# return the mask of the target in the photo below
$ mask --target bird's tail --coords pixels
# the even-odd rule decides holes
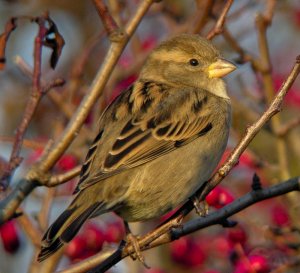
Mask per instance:
[[[88,207],[84,207],[84,204],[77,205],[81,202],[75,202],[81,194],[79,194],[66,210],[60,215],[54,223],[50,226],[45,234],[42,239],[42,243],[41,250],[38,256],[38,261],[40,262],[44,260],[53,254],[66,243],[73,239],[85,221],[93,215],[97,210],[101,209],[102,203],[98,202]]]

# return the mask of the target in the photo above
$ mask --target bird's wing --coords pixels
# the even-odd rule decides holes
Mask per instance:
[[[181,147],[182,146],[205,134],[212,129],[210,112],[207,106],[208,94],[205,90],[201,91],[187,88],[178,90],[173,87],[166,88],[162,85],[158,85],[152,82],[138,83],[122,95],[107,109],[101,118],[100,123],[100,132],[96,138],[88,153],[85,163],[83,164],[80,181],[75,192],[90,186],[99,181],[123,171],[143,164]]]

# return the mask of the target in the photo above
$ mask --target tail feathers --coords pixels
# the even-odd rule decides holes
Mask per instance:
[[[44,260],[53,254],[66,243],[72,240],[79,230],[85,221],[97,210],[101,207],[102,203],[97,202],[83,211],[80,210],[79,207],[75,207],[69,208],[63,212],[53,224],[49,228],[43,237],[41,250],[38,256],[38,261],[40,262]]]

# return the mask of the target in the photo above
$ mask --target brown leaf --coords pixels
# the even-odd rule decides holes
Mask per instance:
[[[56,67],[57,63],[62,51],[63,45],[64,47],[65,42],[62,36],[59,32],[54,22],[48,16],[48,22],[50,26],[48,30],[47,29],[46,37],[43,43],[46,46],[52,49],[52,52],[50,60],[50,65],[53,69]]]
[[[16,23],[16,19],[17,18],[13,17],[9,19],[5,26],[5,31],[0,36],[0,70],[4,69],[5,65],[5,60],[6,62],[5,55],[5,50],[6,46],[9,36],[13,30],[17,27]]]

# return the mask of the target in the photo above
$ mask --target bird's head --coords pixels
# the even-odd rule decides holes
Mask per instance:
[[[149,56],[141,72],[140,78],[143,79],[158,81],[177,86],[187,86],[204,89],[222,97],[228,97],[226,91],[224,83],[221,78],[236,69],[236,66],[230,62],[223,59],[217,49],[207,40],[197,35],[182,34],[164,42],[155,49]]]

